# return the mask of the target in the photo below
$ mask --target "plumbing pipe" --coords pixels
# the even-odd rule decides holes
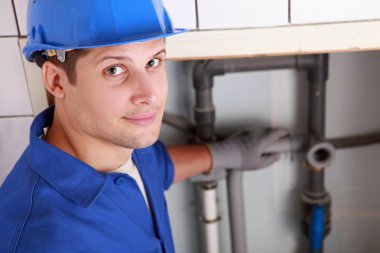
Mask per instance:
[[[196,102],[194,110],[195,116],[197,138],[198,137],[200,141],[210,142],[215,140],[215,132],[214,128],[215,116],[215,110],[212,101],[212,97],[213,77],[217,75],[222,75],[227,72],[247,71],[268,69],[289,68],[295,67],[297,64],[297,57],[280,57],[273,59],[263,58],[243,59],[208,61],[200,61],[196,63],[193,74],[194,80],[194,87],[196,95]],[[240,245],[241,249],[235,249],[233,253],[245,253],[246,246],[234,241],[240,239],[245,241],[246,236],[245,228],[240,225],[245,223],[244,216],[241,216],[234,219],[233,223],[239,224],[230,226],[235,230],[231,231],[233,239],[232,245]],[[230,211],[238,213],[244,212],[241,205],[230,206]],[[240,184],[234,184],[232,180],[230,184],[229,190],[233,192],[235,187],[239,187]],[[235,233],[239,233],[239,236],[234,236]],[[232,175],[228,178],[234,178]],[[238,194],[242,196],[242,192]],[[206,235],[206,237],[211,235]]]
[[[355,136],[330,139],[326,141],[330,143],[336,148],[350,148],[362,146],[371,145],[380,143],[380,133],[372,133],[374,134],[370,134]]]
[[[380,133],[369,133],[371,134],[366,134],[354,136],[350,136],[338,138],[326,139],[325,141],[331,144],[336,149],[352,148],[364,146],[380,144]],[[291,151],[294,152],[298,152],[305,151],[306,147],[291,148],[285,147],[290,144],[288,142],[289,141],[291,145],[308,145],[300,141],[299,137],[300,139],[305,138],[305,142],[307,138],[308,138],[306,134],[302,135],[296,134],[298,135],[291,136],[290,140],[285,139],[280,143],[276,143],[276,147],[271,147],[266,151],[274,153],[286,153]],[[194,125],[186,120],[183,116],[177,115],[170,113],[165,112],[163,119],[163,123],[184,131],[190,134],[195,134],[196,130]],[[297,138],[297,140],[293,140],[293,138]],[[215,134],[218,135],[218,133]]]
[[[197,135],[200,141],[210,142],[215,140],[214,121],[215,123],[215,109],[212,102],[212,97],[213,77],[217,75],[221,75],[227,72],[250,71],[256,70],[279,69],[287,68],[308,69],[313,68],[319,70],[318,68],[315,68],[316,62],[320,58],[313,56],[309,56],[288,56],[282,57],[241,59],[210,61],[200,61],[195,64],[193,75],[194,79],[194,86],[196,93],[196,104],[194,110],[195,114],[196,128]],[[233,189],[240,186],[233,183],[229,183],[229,191],[234,191]],[[240,236],[246,238],[245,229],[240,227]],[[245,224],[244,215],[238,218],[242,220],[236,224]],[[242,205],[235,205],[232,209],[242,209]],[[319,77],[318,70],[316,73],[312,72],[311,76]],[[241,210],[236,210],[237,213],[241,213]],[[244,253],[246,252],[235,252],[233,253]],[[318,108],[320,107],[313,106],[313,108]],[[312,86],[314,87],[321,88],[318,86]],[[320,64],[317,66],[325,66]],[[315,99],[312,101],[320,101]],[[314,134],[315,131],[310,131]],[[231,226],[236,228],[237,226]],[[233,230],[231,233],[235,233]]]
[[[182,116],[176,115],[171,113],[165,112],[163,117],[163,121],[162,122],[177,129],[182,130],[191,134],[195,134],[196,130],[195,131],[195,126],[189,122]]]
[[[247,251],[246,233],[245,222],[245,218],[243,192],[243,172],[238,170],[228,170],[227,175],[227,187],[230,224],[231,236],[232,252],[237,253],[246,253]],[[286,138],[281,139],[277,142],[268,147],[265,151],[267,153],[292,152],[297,152],[304,151],[306,144],[310,141],[305,136],[300,135],[296,136],[293,136]]]
[[[310,84],[309,103],[308,133],[318,142],[325,141],[325,101],[326,85],[328,70],[328,55],[305,55],[301,56],[269,57],[262,58],[207,61],[201,61],[196,64],[194,70],[194,87],[196,91],[196,105],[194,109],[195,115],[197,135],[200,141],[215,141],[214,127],[215,117],[215,110],[212,101],[212,95],[213,77],[217,75],[222,75],[228,72],[234,72],[275,69],[292,68],[307,71]],[[324,164],[320,164],[321,160],[326,162],[326,150],[330,151],[333,150],[328,148],[312,152],[313,156],[308,158],[310,165],[313,169],[308,170],[308,184],[301,199],[306,208],[306,215],[303,221],[305,227],[310,228],[310,221],[305,219],[310,218],[311,206],[317,204],[324,207],[323,212],[325,218],[324,235],[325,237],[330,230],[330,209],[331,201],[329,193],[325,191],[324,184],[324,168],[319,168]],[[363,137],[338,139],[334,139],[330,141],[336,148],[349,147],[369,144],[373,144],[375,141],[372,137],[364,136]],[[239,180],[235,180],[233,174],[228,176],[229,191],[238,192],[238,187],[242,184],[236,185]],[[292,149],[286,141],[267,151],[274,152],[280,150]],[[244,228],[240,225],[233,225],[235,231],[240,230],[240,237],[246,238]],[[234,213],[242,213],[241,210],[243,203],[236,205],[231,205]],[[244,224],[244,216],[241,216],[239,221],[233,221],[237,224]],[[376,142],[380,142],[380,135],[376,135]],[[234,196],[242,193],[230,194]],[[242,198],[233,197],[242,201]],[[323,245],[321,245],[321,252],[323,249]]]
[[[310,83],[309,100],[309,122],[308,126],[309,134],[313,135],[316,138],[322,140],[325,136],[325,110],[326,88],[326,82],[328,78],[328,55],[315,55],[314,58],[315,61],[313,65],[305,69],[308,71],[308,79]]]
[[[304,152],[306,151],[310,141],[308,136],[306,135],[290,135],[290,136],[282,138],[275,143],[271,145],[265,149],[265,153],[287,153],[292,152],[290,153]]]
[[[243,172],[236,170],[229,170],[227,173],[228,200],[229,210],[230,226],[231,236],[232,252],[237,253],[246,253],[247,249],[245,221],[244,217],[245,217],[243,193]]]
[[[316,65],[321,64],[317,61],[319,60],[318,55],[301,55],[297,56],[289,56],[267,57],[247,58],[233,59],[207,60],[199,61],[195,64],[193,75],[194,79],[194,83],[198,83],[198,85],[204,84],[207,86],[214,76],[223,75],[226,73],[237,72],[266,70],[285,69],[311,70],[316,69]],[[322,61],[322,66],[324,63],[322,59]]]
[[[218,208],[217,203],[216,182],[208,183],[201,184],[202,188],[204,212],[203,221],[206,225],[205,228],[205,234],[207,235],[206,239],[207,239],[204,245],[205,249],[204,248],[205,252],[214,253],[219,253],[218,223],[219,221]]]
[[[210,61],[201,61],[196,64],[194,68],[194,80],[193,84],[195,91],[195,97],[196,101],[194,109],[194,113],[196,125],[196,130],[197,136],[201,141],[205,142],[209,142],[215,140],[215,131],[214,127],[215,119],[215,111],[213,103],[212,93],[213,83],[213,77],[209,75],[199,74],[202,73],[202,69],[207,69],[208,64],[210,64]]]
[[[328,167],[332,163],[335,158],[335,149],[333,145],[327,142],[321,142],[312,146],[308,152],[307,153],[307,160],[310,166],[317,169],[320,169]]]
[[[310,56],[282,57],[207,61],[198,62],[194,69],[194,86],[196,89],[196,105],[194,109],[197,126],[197,132],[199,139],[206,141],[213,141],[215,137],[214,133],[215,111],[212,101],[212,95],[213,77],[228,72],[250,71],[257,70],[288,68],[295,68],[299,70],[306,70],[308,73],[308,79],[310,83],[308,131],[317,141],[323,141],[325,137],[325,101],[326,85],[328,69],[328,55]],[[333,148],[327,144],[323,144],[324,146],[309,151],[308,161],[313,169],[308,170],[308,184],[302,197],[303,204],[310,206],[315,203],[320,204],[326,208],[323,212],[327,222],[324,228],[324,237],[330,231],[330,204],[331,200],[329,194],[325,191],[324,184],[324,167],[328,165],[333,159]],[[245,227],[240,224],[244,224],[244,215],[235,215],[234,213],[244,213],[242,209],[244,205],[241,191],[239,192],[241,185],[232,172],[227,177],[229,191],[230,201],[231,230],[233,245],[244,245],[241,250],[234,246],[234,253],[246,251]],[[371,142],[371,139],[358,138],[342,140],[343,139],[331,140],[336,147],[341,147],[349,145],[361,145]],[[285,139],[282,144],[279,144],[266,151],[271,152],[282,150],[292,149]],[[310,228],[310,222],[304,219],[304,225]],[[309,215],[304,218],[308,219]],[[309,209],[306,213],[310,213]]]
[[[309,94],[309,102],[308,133],[317,141],[323,141],[325,137],[325,110],[326,88],[326,84],[328,77],[328,55],[313,55],[314,64],[309,65],[305,63],[306,68],[310,85]],[[331,228],[330,217],[330,211],[331,199],[324,186],[324,168],[314,167],[309,162],[308,177],[308,183],[301,197],[304,212],[302,222],[304,228],[304,232],[309,236],[309,250],[312,251],[311,244],[312,239],[309,231],[311,224],[310,219],[313,205],[317,203],[325,209],[323,209],[326,225],[324,228],[324,237],[329,233]],[[319,252],[323,253],[323,243],[321,243],[321,248]]]
[[[194,109],[196,128],[195,127],[198,142],[210,142],[216,140],[214,127],[215,119],[215,111],[212,97],[213,79],[211,76],[194,74],[194,85],[196,103]],[[203,208],[202,212],[204,233],[204,253],[219,253],[219,234],[218,236],[219,218],[217,208],[217,195],[216,191],[217,185],[216,180],[198,183],[201,187],[202,192]],[[196,73],[210,62],[199,62],[194,69],[194,73]]]
[[[210,60],[202,61],[198,61],[194,69],[194,82],[206,82],[216,75],[222,75],[226,73],[234,72],[255,71],[265,70],[286,69],[307,69],[313,67],[315,64],[315,57],[312,55],[304,55],[300,56],[289,56],[267,57],[248,58],[232,59]]]
[[[308,131],[312,136],[318,140],[323,140],[325,137],[325,109],[326,87],[326,82],[328,78],[328,55],[315,55],[315,64],[308,69],[308,79],[310,83],[309,98],[309,108]],[[325,192],[324,185],[324,172],[325,171],[321,170],[317,172],[312,170],[308,170],[309,174],[309,185],[307,190],[311,192],[319,193]]]
[[[323,240],[324,236],[324,208],[320,206],[316,205],[312,207],[311,218],[310,230],[309,234],[310,238],[310,248],[312,253],[318,253],[322,251]]]

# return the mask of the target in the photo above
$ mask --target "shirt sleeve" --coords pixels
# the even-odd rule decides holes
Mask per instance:
[[[169,155],[165,146],[161,141],[157,141],[154,146],[154,149],[158,164],[163,184],[165,190],[166,190],[170,187],[173,182],[174,178],[174,168],[173,163]]]

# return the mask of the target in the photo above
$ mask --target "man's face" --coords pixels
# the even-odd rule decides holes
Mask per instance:
[[[165,69],[163,63],[165,56],[165,43],[163,39],[153,41],[116,46],[91,49],[89,53],[78,59],[76,66],[77,79],[75,85],[67,85],[64,106],[67,116],[73,130],[80,134],[108,144],[120,146],[131,149],[149,146],[157,140],[163,115],[167,94],[167,81]]]

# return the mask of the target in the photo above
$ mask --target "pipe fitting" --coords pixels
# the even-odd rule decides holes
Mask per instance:
[[[317,194],[305,190],[301,196],[301,203],[308,205],[316,205],[323,206],[330,205],[331,201],[331,196],[329,192],[324,191]]]
[[[336,154],[335,149],[333,145],[327,142],[322,142],[316,144],[311,147],[307,153],[307,156],[306,156],[308,164],[314,170],[321,170],[325,168],[330,165],[334,161]]]
[[[322,208],[324,217],[322,223],[324,224],[319,224],[323,229],[323,231],[320,231],[320,236],[325,237],[331,232],[331,195],[327,192],[323,192],[323,196],[316,197],[314,194],[310,195],[310,192],[305,191],[301,196],[301,208],[302,206],[301,212],[302,216],[301,223],[301,227],[304,234],[308,237],[314,237],[312,232],[313,228],[313,208]],[[315,250],[310,252],[316,252]],[[312,243],[312,240],[309,242]]]

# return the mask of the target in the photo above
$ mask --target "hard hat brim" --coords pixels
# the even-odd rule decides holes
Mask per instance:
[[[126,39],[121,39],[118,41],[114,41],[110,42],[100,43],[96,45],[80,45],[62,46],[56,45],[58,46],[43,44],[38,44],[26,45],[23,49],[23,53],[26,59],[30,62],[34,62],[33,55],[34,52],[49,50],[62,50],[83,49],[87,49],[100,47],[115,46],[134,43],[143,42],[149,41],[157,39],[164,38],[183,33],[189,31],[188,29],[176,28],[169,33],[153,35],[151,34],[149,35],[145,34],[145,36],[141,37],[132,38],[130,37]]]

